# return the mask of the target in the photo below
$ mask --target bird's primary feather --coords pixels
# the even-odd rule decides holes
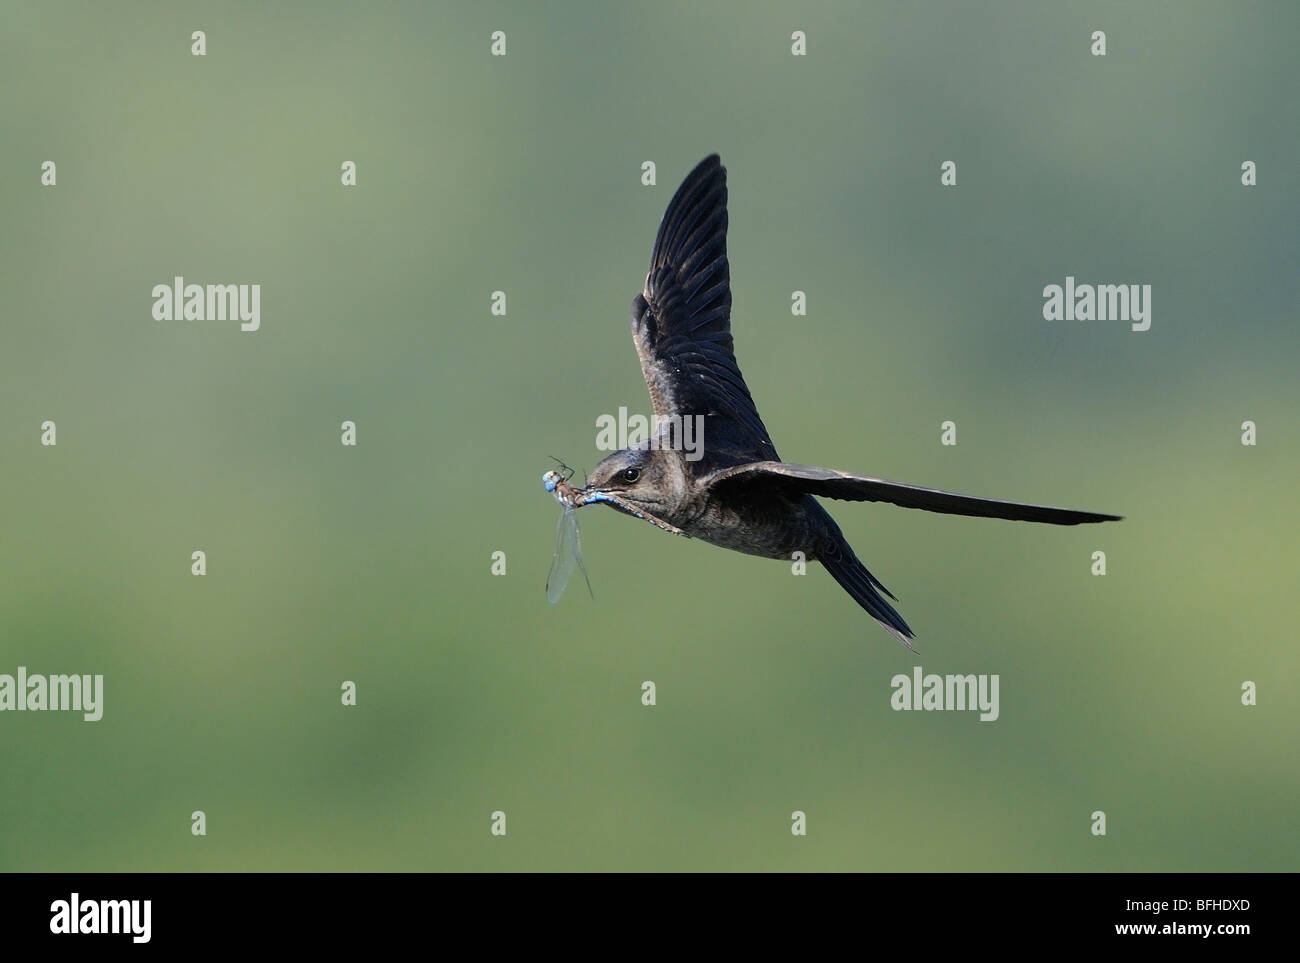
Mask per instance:
[[[1121,516],[990,499],[823,468],[771,461],[761,461],[720,470],[703,481],[706,485],[716,491],[753,484],[781,487],[791,490],[840,500],[888,502],[895,505],[939,513],[1064,525],[1072,525],[1120,520]]]
[[[736,362],[730,325],[731,296],[726,245],[728,223],[726,171],[716,154],[705,158],[686,178],[670,202],[659,227],[643,291],[634,298],[631,313],[632,336],[656,416],[705,416],[706,457],[718,466],[778,457]]]

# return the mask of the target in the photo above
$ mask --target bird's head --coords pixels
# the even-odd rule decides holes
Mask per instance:
[[[606,457],[593,468],[588,477],[588,482],[582,491],[584,503],[604,502],[622,511],[632,508],[661,518],[674,516],[686,493],[685,479],[680,463],[679,453],[650,447],[636,447],[619,450]]]

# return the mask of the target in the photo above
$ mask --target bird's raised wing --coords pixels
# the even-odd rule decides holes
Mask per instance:
[[[731,295],[725,242],[728,223],[726,173],[717,155],[708,156],[690,173],[674,195],[660,224],[643,292],[634,298],[631,314],[632,335],[655,412],[659,417],[706,415],[704,445],[706,453],[747,453],[750,459],[778,458],[736,362],[730,328]]]
[[[905,507],[940,513],[1068,525],[1120,520],[1120,516],[988,499],[822,468],[770,461],[761,461],[724,469],[709,476],[705,482],[712,490],[721,493],[733,486],[743,486],[754,483],[830,498],[853,501],[882,501]]]

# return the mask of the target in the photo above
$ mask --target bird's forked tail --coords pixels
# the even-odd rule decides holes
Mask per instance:
[[[840,536],[818,552],[817,558],[847,593],[902,644],[912,651],[916,651],[913,644],[914,634],[902,616],[885,600],[884,596],[895,597],[859,560],[848,543]]]

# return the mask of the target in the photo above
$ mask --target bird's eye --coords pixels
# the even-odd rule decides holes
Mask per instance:
[[[627,482],[636,482],[640,476],[640,468],[629,468],[624,470],[620,473],[623,480]]]

